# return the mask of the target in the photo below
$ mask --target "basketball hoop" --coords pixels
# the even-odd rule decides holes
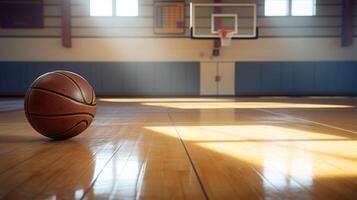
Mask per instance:
[[[220,37],[221,42],[221,46],[229,46],[231,42],[231,40],[234,34],[234,31],[229,29],[218,29],[217,31]]]

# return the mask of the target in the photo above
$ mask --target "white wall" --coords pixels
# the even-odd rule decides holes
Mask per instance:
[[[264,17],[264,0],[226,0],[222,2],[229,2],[258,3],[258,21],[261,39],[257,40],[249,40],[233,41],[232,46],[223,48],[220,57],[212,58],[211,54],[213,42],[205,40],[191,40],[189,36],[188,23],[186,34],[180,38],[164,38],[153,33],[153,0],[140,0],[140,16],[125,18],[111,17],[89,17],[89,0],[72,0],[72,22],[73,48],[67,50],[61,46],[61,11],[60,0],[45,0],[45,29],[0,29],[0,61],[208,61],[212,60],[217,61],[308,61],[349,60],[357,60],[357,36],[355,40],[355,46],[347,48],[340,48],[341,21],[342,0],[317,0],[317,16],[311,17]],[[210,2],[210,0],[186,0],[186,19],[189,20],[189,2]],[[355,29],[357,33],[357,15],[356,17]]]
[[[175,39],[151,38],[144,39],[122,38],[118,39],[102,38],[73,39],[73,48],[69,49],[61,47],[61,39],[43,38],[0,38],[0,61],[208,61],[212,60],[219,61],[318,61],[357,60],[357,45],[346,48],[340,47],[340,38],[266,38],[255,40],[245,40],[233,41],[231,46],[222,48],[220,57],[211,58],[211,54],[213,42],[208,40],[192,40],[188,38]],[[357,38],[354,43],[357,44]]]

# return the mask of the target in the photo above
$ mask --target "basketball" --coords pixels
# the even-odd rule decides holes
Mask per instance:
[[[28,90],[25,97],[24,106],[27,120],[36,131],[45,136],[53,139],[60,140],[71,138],[79,134],[89,127],[94,118],[96,111],[96,103],[94,90],[88,82],[84,78],[77,74],[67,71],[53,71],[45,74],[36,79],[31,85]]]

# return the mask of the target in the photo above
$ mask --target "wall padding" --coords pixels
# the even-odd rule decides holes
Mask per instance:
[[[126,96],[157,96],[162,95],[167,96],[190,95],[199,95],[199,63],[193,62],[0,62],[1,71],[0,76],[0,95],[4,96],[9,95],[24,95],[29,85],[40,75],[50,71],[59,70],[67,70],[75,72],[86,78],[93,86],[98,96],[99,95]]]
[[[352,61],[342,62],[236,62],[236,94],[240,96],[249,95],[353,95],[353,96],[357,95],[357,61]]]

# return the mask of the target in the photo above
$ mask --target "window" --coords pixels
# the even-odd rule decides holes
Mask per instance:
[[[287,16],[289,13],[289,1],[287,0],[266,0],[265,3],[265,15],[268,16]]]
[[[294,16],[312,16],[316,15],[316,1],[314,0],[292,0],[292,6],[291,15]]]
[[[138,0],[117,0],[116,13],[117,16],[138,16]]]
[[[90,0],[90,16],[113,16],[113,12],[117,16],[138,16],[138,0]]]
[[[316,0],[265,0],[265,16],[315,16],[316,14]]]
[[[90,15],[93,16],[112,16],[112,0],[90,0]]]

